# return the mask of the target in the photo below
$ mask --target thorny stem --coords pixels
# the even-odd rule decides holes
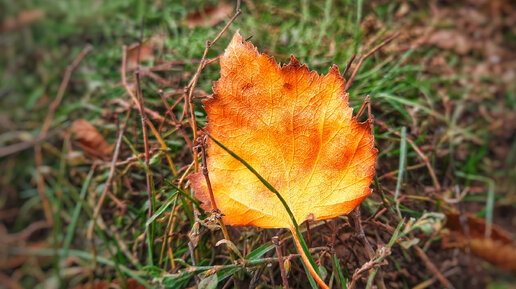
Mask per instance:
[[[360,207],[361,206],[357,206],[351,213],[350,215],[354,221],[355,230],[358,234],[360,239],[366,247],[368,252],[369,258],[373,258],[374,254],[374,251],[372,247],[366,237],[363,228],[361,220]]]

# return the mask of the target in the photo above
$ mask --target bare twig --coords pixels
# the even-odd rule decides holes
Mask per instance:
[[[128,121],[130,117],[131,110],[128,110],[123,124],[120,130],[116,141],[110,169],[108,178],[105,185],[104,189],[98,201],[93,213],[92,220],[89,226],[87,236],[88,239],[92,245],[93,257],[94,257],[93,262],[95,268],[95,258],[94,239],[93,241],[94,233],[94,228],[104,203],[106,196],[110,190],[113,179],[120,150],[122,138],[127,126]]]
[[[183,126],[176,117],[173,112],[173,107],[171,107],[168,103],[162,90],[159,90],[159,94],[167,110],[165,117],[169,115],[172,120],[175,124],[176,129],[181,133],[190,150],[192,150],[192,144],[188,136],[185,131]],[[175,106],[177,103],[173,105]]]
[[[349,70],[351,66],[351,65],[356,57],[356,54],[353,54],[347,63],[346,67],[343,73],[342,72],[342,77],[346,77],[345,76]]]
[[[73,61],[67,68],[58,90],[57,96],[50,105],[49,110],[43,124],[40,135],[40,138],[44,139],[47,135],[56,111],[60,104],[63,98],[69,83],[72,74],[79,64],[93,48],[93,45],[88,44]],[[38,192],[41,198],[45,216],[47,220],[50,224],[53,224],[53,218],[51,205],[46,195],[45,188],[45,182],[43,176],[40,171],[39,168],[43,166],[43,159],[41,147],[37,142],[35,148],[36,177],[36,179]]]
[[[275,245],[276,251],[278,258],[278,262],[280,270],[284,289],[288,289],[289,288],[287,275],[285,270],[283,258],[281,250],[279,238],[278,236],[274,236],[272,239],[272,243]]]
[[[358,63],[345,87],[345,91],[349,91],[348,90],[356,76],[361,66],[366,59],[370,56],[389,43],[401,34],[397,32],[391,36],[375,47],[361,58]]]
[[[350,215],[354,221],[354,225],[356,233],[358,234],[359,238],[361,241],[366,247],[368,252],[369,258],[373,258],[374,254],[375,254],[373,249],[366,237],[363,228],[361,220],[360,206],[357,206],[351,213]]]
[[[369,261],[362,265],[362,267],[356,270],[352,276],[352,280],[350,284],[347,288],[351,289],[355,288],[357,282],[363,273],[372,269],[386,264],[386,262],[384,262],[385,258],[391,254],[390,248],[386,247],[381,247],[377,252],[370,261]]]
[[[214,212],[216,212],[215,215],[221,215],[217,212],[220,212],[217,206],[214,196],[210,179],[207,165],[206,148],[205,149],[206,141],[206,137],[201,137],[200,144],[202,155],[203,164],[202,168],[202,172],[205,178],[212,206]],[[218,220],[224,236],[225,240],[231,241],[226,227],[221,217]],[[232,261],[234,262],[235,258],[231,249],[228,247]]]
[[[49,111],[44,121],[41,132],[41,135],[44,136],[48,133],[54,116],[56,111],[60,104],[63,98],[72,74],[79,64],[85,57],[93,48],[93,45],[88,44],[67,68],[59,88],[58,93],[56,97],[49,107]]]
[[[445,278],[437,268],[431,261],[426,254],[419,246],[415,245],[413,247],[418,255],[423,261],[428,270],[440,281],[441,285],[445,287],[446,288],[454,288],[454,287],[450,282],[450,281]]]
[[[7,146],[0,148],[0,158],[14,154],[15,154],[30,148],[43,142],[49,138],[53,136],[59,132],[58,130],[53,130],[48,133],[44,136],[41,135],[30,140],[17,143]]]
[[[150,219],[154,210],[154,207],[151,186],[152,180],[151,182],[150,163],[150,150],[148,137],[147,120],[146,114],[144,110],[144,103],[141,89],[141,85],[140,78],[138,70],[135,74],[136,82],[137,90],[136,88],[137,94],[137,98],[139,105],[139,111],[140,115],[143,134],[144,147],[145,155],[145,162],[144,162],[146,169],[146,187],[148,195],[149,204],[148,217]]]
[[[185,107],[188,106],[191,119],[190,124],[192,128],[193,134],[193,139],[197,141],[197,125],[194,111],[193,94],[199,78],[202,71],[206,65],[207,59],[206,61],[207,55],[209,50],[223,34],[241,13],[240,4],[240,0],[237,0],[237,6],[236,11],[234,15],[228,22],[224,27],[212,41],[207,41],[203,55],[200,63],[195,74],[194,75],[189,84],[185,89],[185,92],[187,96],[185,100]],[[198,172],[198,151],[194,145],[192,154],[195,163],[194,168],[194,172]]]
[[[307,232],[307,240],[306,240],[308,247],[312,247],[312,237],[309,223],[310,221],[311,220],[306,220],[305,224]]]
[[[440,192],[441,191],[441,187],[434,171],[427,156],[422,152],[412,139],[408,136],[406,138],[408,142],[416,153],[421,159],[425,164],[428,170],[432,180],[436,192]],[[377,121],[378,124],[385,129],[392,132],[396,135],[400,137],[401,137],[401,135],[398,131],[394,131],[385,123],[381,121]]]

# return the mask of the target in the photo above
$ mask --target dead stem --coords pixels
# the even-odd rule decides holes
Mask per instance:
[[[193,100],[193,93],[197,84],[199,78],[202,71],[206,65],[207,60],[206,59],[209,50],[223,34],[241,13],[240,4],[240,0],[238,0],[235,14],[218,34],[212,41],[207,41],[203,55],[200,63],[195,74],[194,75],[189,84],[185,89],[185,92],[187,96],[185,100],[185,105],[188,106],[190,115],[190,123],[193,133],[193,139],[197,141],[197,125],[194,111],[195,112]],[[194,168],[194,172],[198,172],[198,152],[196,146],[194,146],[192,151],[193,157],[195,163]],[[182,114],[185,115],[185,113]]]
[[[342,77],[346,78],[345,77],[345,76],[349,70],[351,66],[351,65],[356,57],[356,54],[352,54],[352,55],[348,62],[347,63],[346,67],[343,73],[342,72]]]
[[[288,289],[289,288],[287,275],[285,270],[283,258],[280,245],[279,238],[278,236],[273,236],[272,238],[272,242],[275,246],[276,250],[276,253],[278,257],[278,263],[280,270],[284,289]]]
[[[441,285],[445,287],[446,288],[454,288],[454,287],[441,273],[437,268],[431,261],[426,254],[419,246],[415,245],[413,247],[418,255],[423,261],[428,270],[440,281]]]
[[[370,56],[389,43],[401,34],[397,32],[391,36],[375,47],[361,58],[358,63],[345,87],[345,91],[349,91],[348,90],[356,76],[361,66],[366,59]]]
[[[422,152],[412,139],[408,136],[406,138],[408,142],[416,153],[421,159],[425,164],[428,170],[432,180],[436,192],[440,192],[441,191],[441,187],[434,171],[427,156]],[[386,123],[379,121],[378,120],[378,124],[385,129],[391,132],[400,137],[401,137],[401,134],[397,131],[393,131]]]
[[[206,141],[206,136],[200,138],[200,144],[202,155],[203,164],[202,168],[202,172],[204,176],[206,181],[212,207],[216,215],[219,215],[219,210],[216,203],[213,192],[210,179],[207,165],[206,148],[205,149]],[[226,227],[221,216],[218,220],[223,233],[224,237],[227,241],[231,241]],[[230,254],[231,259],[234,264],[235,257],[230,247],[228,247]]]
[[[350,285],[346,288],[351,289],[355,288],[356,284],[356,283],[363,273],[372,269],[386,264],[386,262],[384,262],[385,258],[391,254],[390,248],[386,247],[382,247],[382,248],[378,250],[376,254],[367,262],[363,264],[361,268],[357,269],[354,273],[352,277],[352,280],[350,284]]]
[[[89,52],[94,48],[89,43],[72,62],[66,69],[64,76],[62,80],[56,97],[50,105],[40,133],[39,139],[43,140],[46,138],[56,111],[60,104],[63,98],[69,83],[72,73]],[[35,148],[36,178],[37,186],[37,190],[40,196],[45,216],[49,224],[53,224],[53,215],[50,203],[46,195],[44,178],[39,169],[43,166],[43,159],[41,147],[37,142]]]
[[[373,258],[375,254],[373,249],[366,237],[363,228],[361,220],[360,206],[358,206],[351,212],[350,216],[353,218],[355,230],[358,235],[358,236],[362,243],[366,246],[369,257],[369,258]]]
[[[148,195],[149,207],[148,214],[148,218],[150,219],[154,210],[153,197],[151,187],[152,179],[151,181],[150,162],[150,149],[148,137],[147,120],[146,114],[144,110],[144,104],[139,73],[138,70],[135,74],[136,84],[137,98],[139,105],[139,111],[141,119],[141,124],[143,133],[143,137],[145,156],[145,162],[144,162],[146,169],[146,188]],[[153,244],[149,244],[150,247]]]
[[[163,92],[163,90],[159,90],[159,94],[161,98],[161,99],[165,106],[167,110],[163,121],[162,122],[163,124],[166,117],[168,114],[172,120],[175,124],[176,129],[181,133],[190,150],[192,150],[192,144],[189,137],[188,136],[185,131],[183,126],[176,117],[172,110],[176,106],[178,102],[175,103],[171,108],[167,101]],[[160,126],[161,128],[161,123]]]
[[[90,242],[92,247],[93,257],[93,264],[96,268],[96,258],[94,242],[94,228],[104,203],[106,196],[110,190],[116,168],[116,164],[118,159],[121,146],[121,142],[129,120],[131,110],[128,110],[123,124],[120,130],[116,141],[115,146],[108,178],[105,185],[104,189],[100,197],[94,210],[91,222],[89,226],[87,234],[87,238]]]

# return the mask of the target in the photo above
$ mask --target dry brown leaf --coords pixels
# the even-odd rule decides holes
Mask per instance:
[[[71,131],[74,136],[74,140],[78,141],[79,147],[87,153],[94,155],[101,158],[104,158],[110,155],[112,151],[112,146],[108,144],[98,130],[85,119],[78,119],[72,124]]]
[[[456,31],[452,30],[439,30],[430,35],[427,41],[428,44],[434,45],[440,48],[448,50],[453,50],[459,54],[464,55],[470,52],[472,48],[470,41],[466,36]]]
[[[220,1],[217,6],[207,6],[202,10],[193,12],[188,15],[186,21],[190,29],[199,26],[204,26],[208,27],[213,26],[220,22],[233,13],[233,6],[225,2]]]
[[[9,17],[3,20],[0,31],[12,31],[24,27],[44,18],[45,15],[45,11],[37,9],[33,10],[25,10],[20,12],[17,17]]]
[[[150,61],[154,60],[154,50],[155,46],[153,41],[144,41],[141,46],[137,43],[132,45],[128,47],[127,54],[127,69],[133,69],[138,66],[138,61],[142,62],[143,61]],[[139,52],[139,57],[138,55]]]
[[[466,215],[467,230],[461,223],[459,213],[446,213],[447,219],[446,227],[452,231],[442,239],[442,248],[454,248],[458,247],[463,248],[469,247],[472,253],[481,258],[501,268],[509,271],[516,272],[516,248],[514,240],[509,232],[505,231],[499,226],[493,225],[491,229],[491,234],[489,238],[485,237],[486,225],[485,220],[477,218],[472,215]]]
[[[289,64],[281,67],[271,57],[259,53],[251,43],[245,41],[237,32],[221,58],[221,77],[214,87],[214,96],[203,102],[208,120],[207,130],[212,136],[247,162],[282,195],[299,223],[309,219],[321,220],[335,217],[349,212],[371,193],[369,186],[373,177],[377,151],[374,147],[374,140],[369,121],[359,124],[353,116],[353,112],[348,103],[348,95],[345,91],[345,81],[341,76],[337,66],[332,67],[327,75],[320,75],[301,64],[292,56]],[[224,215],[223,220],[229,225],[252,225],[267,228],[292,228],[293,224],[277,196],[266,188],[244,165],[210,140],[208,147],[208,168],[216,205]],[[203,174],[199,173],[189,176],[197,197],[203,202],[205,210],[211,208],[209,192]]]

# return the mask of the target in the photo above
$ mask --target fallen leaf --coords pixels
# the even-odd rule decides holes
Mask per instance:
[[[217,6],[207,6],[202,10],[193,12],[188,15],[186,21],[190,29],[199,26],[204,26],[208,27],[213,26],[220,22],[230,15],[233,11],[233,6],[225,2],[219,2]]]
[[[72,124],[71,131],[73,133],[75,141],[78,141],[79,147],[85,151],[86,153],[94,155],[101,158],[104,158],[110,155],[112,151],[112,146],[108,144],[98,130],[85,119],[78,119]]]
[[[279,66],[272,57],[259,53],[251,43],[244,41],[238,31],[220,59],[221,77],[214,85],[214,95],[203,102],[208,118],[207,130],[211,136],[248,163],[280,193],[292,211],[295,218],[299,223],[307,219],[324,220],[348,213],[372,192],[369,186],[373,177],[377,151],[374,147],[374,138],[371,133],[369,121],[358,123],[353,117],[353,112],[348,103],[348,93],[344,92],[345,82],[336,66],[331,67],[328,75],[320,75],[301,64],[292,56],[289,65]],[[231,225],[252,225],[265,228],[292,228],[292,223],[285,209],[275,194],[270,191],[240,162],[210,140],[207,149],[208,157],[207,164],[216,204],[224,215],[224,223]],[[197,198],[202,201],[206,211],[212,208],[205,178],[200,172],[189,177]]]
[[[470,52],[472,48],[469,39],[463,34],[453,30],[438,30],[429,37],[427,41],[428,44],[431,44],[443,49],[449,50],[453,50],[459,54],[464,55]]]
[[[8,17],[3,20],[1,26],[0,31],[13,31],[24,27],[44,18],[45,14],[45,11],[37,9],[33,10],[26,10],[22,11],[15,17]]]
[[[486,237],[486,224],[485,220],[477,218],[472,215],[466,214],[463,225],[458,213],[451,212],[446,214],[447,217],[446,226],[450,230],[449,234],[444,236],[441,243],[443,248],[464,248],[469,247],[472,253],[498,267],[509,271],[516,272],[516,249],[515,242],[510,233],[498,226],[492,225],[490,237]]]
[[[138,61],[142,62],[145,61],[150,61],[154,60],[154,46],[155,48],[154,42],[146,40],[140,46],[139,42],[128,47],[127,54],[127,69],[133,69],[138,66]]]

